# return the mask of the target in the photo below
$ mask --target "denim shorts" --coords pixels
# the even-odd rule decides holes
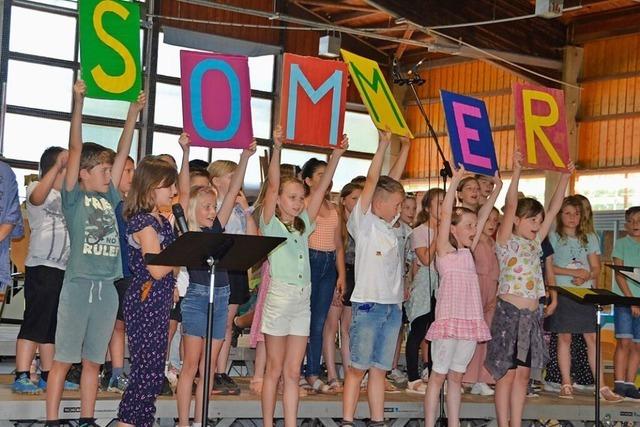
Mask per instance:
[[[183,334],[191,336],[205,337],[206,333],[208,304],[209,302],[209,286],[190,283],[181,304]],[[213,324],[211,338],[218,340],[224,340],[225,336],[230,292],[230,286],[214,287],[214,297]]]
[[[352,322],[350,328],[350,338],[351,366],[360,370],[366,370],[372,367],[384,370],[391,370],[402,319],[401,304],[358,303],[352,301]]]
[[[615,338],[631,339],[636,343],[640,343],[640,317],[633,317],[631,311],[631,307],[627,306],[615,306],[614,310]]]

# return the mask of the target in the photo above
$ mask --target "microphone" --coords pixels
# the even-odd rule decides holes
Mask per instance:
[[[174,215],[176,222],[177,227],[181,234],[184,234],[188,232],[188,227],[183,208],[179,203],[175,203],[177,204],[172,205],[172,211]]]

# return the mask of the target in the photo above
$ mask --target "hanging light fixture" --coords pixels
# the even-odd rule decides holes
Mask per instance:
[[[341,40],[340,36],[336,36],[334,32],[333,34],[327,34],[319,38],[319,50],[318,52],[319,56],[331,58],[336,58],[340,56]]]

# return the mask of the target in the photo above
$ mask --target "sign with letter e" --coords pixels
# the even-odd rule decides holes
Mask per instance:
[[[285,53],[283,64],[283,74],[281,94],[280,122],[283,128],[287,142],[297,144],[324,147],[336,147],[342,139],[346,102],[347,76],[347,65],[341,61],[325,60]]]
[[[519,83],[514,83],[513,90],[515,113],[515,130],[517,141],[524,158],[524,165],[537,169],[560,171],[567,171],[569,159],[568,135],[564,102],[564,94],[562,90],[555,89]]]
[[[251,96],[248,63],[248,57],[242,56],[181,50],[180,55],[183,121],[183,130],[190,135],[192,145],[213,148],[246,148],[251,144],[253,137],[250,100]]]
[[[442,90],[441,97],[445,114],[452,154],[456,165],[462,164],[467,171],[490,176],[494,176],[498,168],[489,119],[485,104],[482,100]]]

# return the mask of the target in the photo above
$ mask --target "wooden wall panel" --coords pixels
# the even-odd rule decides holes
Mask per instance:
[[[494,142],[500,170],[510,170],[515,138],[514,133],[514,114],[511,88],[514,82],[523,80],[505,70],[482,61],[470,61],[464,63],[431,69],[421,73],[426,82],[418,91],[427,114],[437,134],[446,156],[450,157],[450,151],[443,108],[440,99],[440,89],[447,90],[483,99],[486,105],[493,131]],[[417,106],[410,102],[405,104],[405,111],[407,122],[417,137],[412,145],[405,173],[407,179],[414,179],[434,177],[438,175],[441,164],[432,139],[428,138],[426,126]]]
[[[596,41],[585,44],[584,51],[584,61],[581,82],[582,90],[579,114],[579,164],[581,168],[613,168],[637,166],[640,162],[640,51],[640,33],[627,36]]]

